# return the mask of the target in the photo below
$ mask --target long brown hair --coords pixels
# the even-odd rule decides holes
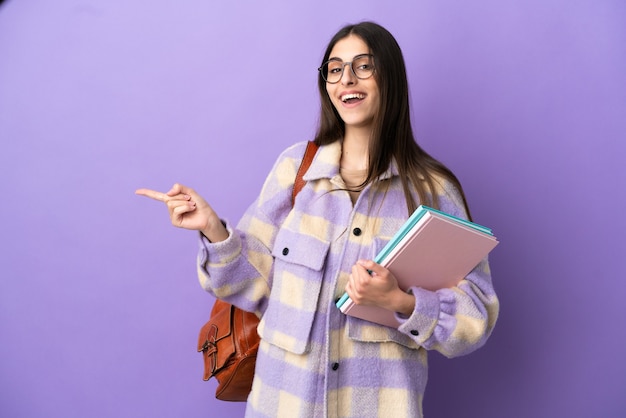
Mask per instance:
[[[336,43],[350,35],[357,35],[367,44],[374,59],[375,75],[380,94],[380,110],[374,120],[372,136],[369,147],[369,160],[367,177],[361,188],[372,182],[387,171],[393,159],[396,159],[409,214],[418,207],[411,193],[411,184],[417,192],[420,202],[439,209],[439,201],[436,187],[440,177],[449,181],[459,190],[467,213],[471,217],[465,196],[459,180],[447,167],[424,151],[415,140],[411,124],[409,105],[409,91],[405,65],[401,49],[392,34],[380,25],[372,22],[362,22],[354,25],[348,25],[339,30],[331,40],[321,61],[326,63]],[[326,83],[320,73],[318,77],[318,85],[321,101],[320,119],[315,141],[319,145],[325,145],[344,138],[345,125],[330,99],[326,89]]]

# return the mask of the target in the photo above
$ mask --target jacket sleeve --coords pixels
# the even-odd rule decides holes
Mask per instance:
[[[200,247],[197,260],[199,281],[202,287],[213,295],[245,310],[261,316],[267,306],[270,290],[272,286],[272,274],[274,261],[271,251],[279,228],[291,209],[291,196],[297,168],[300,164],[306,143],[298,143],[285,150],[278,158],[266,179],[258,197],[245,213],[235,229],[226,221],[229,237],[222,242],[212,243],[201,235],[199,243]]]
[[[486,257],[455,287],[432,291],[416,287],[409,289],[414,294],[416,303],[414,311],[410,317],[402,319],[404,323],[397,330],[410,337],[418,344],[426,349],[438,351],[448,358],[467,354],[481,347],[492,333],[499,313],[499,303],[492,282],[488,260]],[[440,198],[440,209],[460,218],[467,218],[460,196],[456,190],[447,185]]]

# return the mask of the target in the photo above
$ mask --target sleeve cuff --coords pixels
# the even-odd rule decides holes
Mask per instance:
[[[399,331],[411,335],[416,341],[420,345],[428,339],[433,333],[437,323],[440,311],[440,303],[439,298],[436,292],[431,291],[416,287],[413,287],[408,290],[415,296],[415,308],[411,316],[407,317],[396,313],[396,318],[401,324],[398,328]]]
[[[223,264],[232,259],[241,252],[241,242],[238,236],[228,222],[222,220],[222,222],[228,232],[228,238],[223,241],[213,243],[203,234],[199,232],[199,264],[206,269],[209,258],[212,264]]]

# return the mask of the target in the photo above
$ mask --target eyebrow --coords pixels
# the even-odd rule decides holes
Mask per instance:
[[[359,58],[363,56],[370,56],[373,54],[369,53],[362,53],[355,55],[352,59],[352,61],[357,58]],[[329,56],[328,61],[338,61],[345,62],[339,57],[330,57]]]

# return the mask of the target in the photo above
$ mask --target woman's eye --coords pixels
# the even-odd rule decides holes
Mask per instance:
[[[355,65],[357,69],[362,70],[370,70],[373,68],[372,63],[369,57],[361,57],[355,61]]]

